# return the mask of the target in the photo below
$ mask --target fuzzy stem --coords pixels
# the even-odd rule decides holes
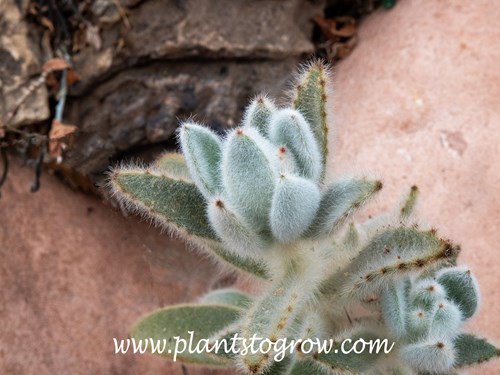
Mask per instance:
[[[316,290],[316,283],[311,279],[315,275],[296,262],[291,262],[282,278],[272,285],[266,294],[258,301],[254,305],[243,320],[243,325],[241,331],[242,337],[248,341],[254,336],[263,340],[268,339],[272,342],[290,336],[293,330],[294,322],[305,306],[312,298]],[[250,353],[240,358],[241,365],[249,374],[263,374],[274,362],[272,352],[266,353]]]

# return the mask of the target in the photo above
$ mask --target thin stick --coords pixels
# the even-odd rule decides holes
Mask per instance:
[[[0,178],[0,186],[2,186],[6,179],[8,174],[9,166],[9,161],[8,156],[6,152],[5,148],[1,148],[0,151],[0,155],[2,160],[3,166],[3,170],[2,175]]]

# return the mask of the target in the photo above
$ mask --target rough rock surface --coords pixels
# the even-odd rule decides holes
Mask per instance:
[[[241,63],[235,61],[181,62],[163,62],[121,71],[111,79],[99,85],[84,97],[73,99],[69,121],[74,124],[79,124],[79,130],[72,148],[66,158],[66,162],[82,174],[96,180],[102,177],[102,171],[108,167],[111,159],[119,153],[129,152],[147,145],[159,143],[173,139],[179,120],[187,119],[194,115],[196,120],[202,122],[220,132],[235,124],[248,100],[254,94],[261,91],[279,94],[285,85],[290,74],[296,67],[296,59],[289,59],[285,61]]]
[[[40,70],[41,65],[39,49],[29,36],[28,27],[15,0],[1,0],[0,5],[0,123],[5,119],[8,113],[14,109],[19,99],[26,91],[29,84],[30,75]],[[41,87],[30,95],[11,121],[11,125],[26,125],[42,121],[48,118],[49,114],[47,92],[45,87]]]
[[[256,2],[249,0],[222,0],[216,1],[194,0],[183,1],[169,0],[121,1],[121,8],[116,7],[117,2],[112,0],[97,0],[92,6],[92,14],[100,31],[101,42],[99,48],[89,45],[75,56],[75,64],[83,79],[83,86],[91,84],[110,69],[115,70],[151,60],[165,60],[192,58],[215,59],[231,58],[258,59],[281,59],[314,51],[310,40],[311,24],[310,17],[321,12],[324,1],[295,0],[281,1],[265,0]],[[89,64],[89,61],[99,61],[101,57],[105,64]]]
[[[91,10],[98,43],[89,43],[74,55],[75,68],[82,81],[73,89],[67,111],[69,121],[80,127],[75,142],[66,159],[67,164],[94,181],[99,180],[111,159],[118,154],[145,145],[171,140],[179,120],[196,113],[198,119],[218,130],[231,126],[238,120],[248,99],[261,91],[277,94],[284,88],[285,79],[294,68],[301,55],[313,52],[311,16],[322,13],[324,0],[299,0],[277,1],[230,0],[214,1],[197,0],[181,1],[172,0],[122,1],[120,8],[115,0],[97,0]]]

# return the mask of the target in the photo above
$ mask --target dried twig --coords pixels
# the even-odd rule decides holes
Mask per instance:
[[[127,29],[130,29],[130,23],[127,16],[125,9],[122,6],[118,0],[113,0],[116,7],[118,11],[123,23]]]
[[[40,145],[40,148],[39,153],[35,166],[35,180],[32,185],[31,188],[31,192],[33,193],[39,190],[40,186],[40,182],[41,174],[43,167],[43,163],[47,148],[46,141]]]
[[[2,160],[3,168],[2,174],[0,178],[0,187],[2,186],[6,179],[8,174],[9,166],[9,161],[8,156],[5,149],[4,148],[0,148],[0,156]]]

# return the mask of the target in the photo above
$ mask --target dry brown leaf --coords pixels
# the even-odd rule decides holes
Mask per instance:
[[[349,55],[357,43],[357,33],[356,22],[354,18],[347,16],[329,19],[319,16],[317,16],[312,19],[320,29],[323,35],[327,38],[326,42],[321,45],[325,48],[328,59],[333,62],[344,58]]]
[[[336,35],[342,37],[348,38],[352,37],[356,34],[357,30],[356,26],[356,22],[354,18],[345,16],[347,17],[338,17],[332,20],[331,28],[331,32]]]
[[[347,42],[343,43],[333,43],[331,49],[333,57],[333,58],[342,59],[348,56],[352,51],[355,47],[357,43],[357,37],[352,37],[354,38],[350,38]]]
[[[58,160],[62,159],[61,158],[64,145],[64,139],[71,135],[76,131],[77,127],[74,125],[61,123],[59,120],[53,119],[51,129],[49,133],[49,152],[51,156]]]
[[[67,77],[66,81],[69,86],[80,80],[78,75],[75,70],[71,68],[69,64],[62,58],[54,58],[49,60],[43,65],[42,70],[46,75],[46,85],[54,91],[59,91],[59,81],[52,73],[56,71],[59,71],[67,69]]]
[[[52,34],[55,30],[53,23],[46,17],[41,17],[40,21],[42,25],[46,27]]]
[[[55,119],[52,122],[52,124],[51,129],[49,133],[49,138],[51,141],[55,140],[59,140],[66,137],[75,132],[77,128],[75,125],[69,124],[65,124]]]
[[[316,16],[312,19],[318,26],[321,30],[324,35],[329,39],[335,41],[340,38],[349,38],[355,35],[357,31],[356,26],[356,22],[354,18],[350,17],[339,17],[332,19],[326,19],[320,16]]]
[[[27,14],[33,15],[34,16],[38,15],[38,4],[37,4],[34,2],[30,2],[27,10]]]
[[[55,76],[54,74],[50,73],[46,76],[45,81],[45,83],[51,93],[56,93],[60,90],[60,86],[59,81]]]
[[[74,69],[70,68],[69,70],[68,68],[67,78],[67,82],[68,86],[70,86],[76,82],[80,80],[80,78]]]
[[[78,25],[78,29],[73,33],[73,45],[72,49],[73,53],[76,53],[82,50],[86,43],[86,29],[85,25],[82,23]]]
[[[58,71],[70,68],[69,64],[63,59],[61,58],[53,58],[51,59],[50,59],[43,65],[42,70],[43,72],[47,72],[47,73],[55,71]]]

